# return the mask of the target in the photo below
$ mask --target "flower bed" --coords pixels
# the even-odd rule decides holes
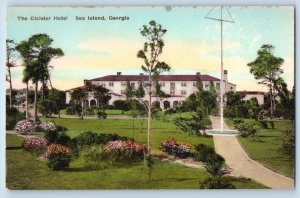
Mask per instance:
[[[38,126],[39,130],[40,130],[44,132],[53,132],[57,130],[57,129],[56,125],[52,122],[43,122]]]
[[[42,154],[47,150],[48,141],[45,138],[41,137],[30,137],[25,139],[22,145],[25,150],[31,152],[31,153]]]
[[[108,153],[115,157],[115,160],[121,162],[135,162],[140,161],[143,159],[145,148],[145,146],[134,141],[129,140],[125,141],[118,140],[116,141],[111,141],[107,143],[104,147],[104,150]]]
[[[23,134],[27,135],[32,133],[32,132],[35,128],[35,123],[34,125],[33,121],[29,120],[22,120],[18,122],[15,127],[16,132],[20,134]]]
[[[169,155],[173,155],[180,158],[188,158],[186,157],[190,156],[191,146],[190,144],[184,143],[180,143],[178,142],[174,139],[170,139],[161,143],[161,147],[160,145],[161,150],[169,154]]]

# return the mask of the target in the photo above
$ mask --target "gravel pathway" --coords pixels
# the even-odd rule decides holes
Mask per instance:
[[[275,172],[267,168],[258,162],[251,159],[244,150],[236,138],[236,136],[230,135],[213,135],[215,148],[217,153],[223,156],[225,160],[227,165],[235,172],[244,177],[250,178],[259,182],[271,188],[276,189],[294,189],[294,180],[290,178]],[[211,120],[213,124],[213,127],[219,129],[220,127],[220,118],[211,116]],[[228,128],[224,123],[224,129]]]

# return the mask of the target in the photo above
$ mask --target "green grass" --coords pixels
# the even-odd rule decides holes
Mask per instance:
[[[294,178],[295,164],[294,156],[290,156],[282,152],[281,149],[283,131],[288,130],[293,130],[293,123],[290,121],[274,121],[275,126],[275,130],[269,129],[261,129],[258,134],[258,136],[261,141],[255,141],[250,137],[244,138],[239,136],[239,140],[242,145],[251,158],[260,162],[266,166],[276,171],[284,174],[288,176]],[[227,124],[232,127],[233,125],[231,120],[226,120]]]
[[[199,181],[203,181],[209,174],[204,169],[188,168],[181,165],[174,164],[167,162],[155,161],[152,177],[153,179],[149,180],[146,166],[145,168],[142,162],[135,165],[112,167],[107,169],[97,170],[92,170],[85,167],[79,162],[75,160],[67,171],[57,171],[57,172],[49,170],[44,161],[41,161],[32,155],[20,148],[22,140],[22,138],[12,135],[7,135],[7,151],[6,155],[7,159],[7,182],[6,186],[10,189],[199,189]],[[239,178],[235,178],[234,184],[238,188],[266,188],[266,187],[253,181]]]
[[[133,119],[106,119],[94,120],[88,119],[84,120],[76,119],[43,118],[40,120],[47,121],[51,121],[68,129],[67,134],[73,137],[77,136],[81,133],[87,131],[91,131],[99,133],[114,133],[118,134],[122,136],[133,137],[137,141],[141,143],[147,143],[147,120],[142,121],[144,122],[142,132],[140,132],[140,120],[135,120],[135,128],[134,133],[132,129],[133,127]],[[171,138],[175,138],[176,140],[189,143],[193,145],[202,143],[212,147],[214,147],[213,143],[213,139],[211,136],[207,137],[191,135],[189,136],[185,134],[180,132],[173,123],[169,123],[156,120],[152,120],[152,131],[151,138],[152,146],[158,149],[161,142],[167,139]]]

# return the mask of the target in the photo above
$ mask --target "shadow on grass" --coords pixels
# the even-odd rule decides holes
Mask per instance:
[[[23,148],[20,146],[9,146],[11,147],[6,147],[6,150],[20,150]]]

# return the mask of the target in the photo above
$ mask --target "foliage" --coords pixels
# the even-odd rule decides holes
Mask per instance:
[[[12,107],[13,108],[6,107],[6,128],[7,130],[11,130],[14,129],[15,125],[21,120],[25,119],[25,115],[17,110],[16,108]]]
[[[273,53],[275,47],[269,44],[263,44],[257,53],[257,57],[254,61],[247,64],[250,68],[250,73],[254,75],[255,79],[260,80],[258,84],[263,84],[269,88],[270,99],[271,103],[270,106],[271,114],[270,116],[272,120],[275,107],[275,102],[274,91],[279,83],[280,85],[283,80],[281,76],[280,75],[284,72],[281,68],[282,65],[284,61],[282,58],[274,56]]]
[[[66,95],[65,91],[57,90],[59,89],[52,88],[49,92],[48,99],[53,103],[51,111],[51,113],[58,114],[59,114],[60,110],[63,110],[61,109],[65,108],[66,103]]]
[[[90,115],[88,116],[95,115],[94,110],[94,108],[90,108],[88,107],[84,109],[84,115]]]
[[[47,160],[47,165],[50,169],[55,170],[63,170],[69,167],[69,165],[71,161],[70,149],[67,147],[57,144],[51,144],[47,149],[45,156],[46,156]]]
[[[215,153],[214,149],[204,144],[199,144],[195,145],[195,147],[196,153],[195,151],[193,159],[196,161],[199,161],[206,162],[207,156],[215,154]]]
[[[207,177],[204,181],[200,182],[200,189],[236,189],[235,185],[233,185],[229,177],[219,176],[219,175],[217,176],[213,176]]]
[[[89,167],[106,168],[113,164],[114,163],[114,159],[106,152],[104,150],[102,146],[94,146],[96,145],[89,147],[84,150],[82,155],[83,155],[85,162]]]
[[[181,116],[177,117],[174,119],[174,123],[179,129],[185,133],[190,134],[188,135],[195,134],[199,134],[200,129],[201,130],[205,133],[205,129],[209,127],[210,124],[211,126],[211,122],[210,120],[206,114],[202,113],[202,111],[198,111],[197,113],[188,115],[186,116]]]
[[[24,149],[25,150],[38,155],[42,154],[47,150],[47,146],[49,142],[45,138],[41,137],[28,137],[23,141],[22,146]]]
[[[163,141],[160,146],[160,149],[165,152],[169,154],[169,155],[173,155],[179,158],[186,158],[190,156],[191,149],[191,145],[186,143],[180,143],[178,142],[174,139],[168,139],[170,140]]]
[[[42,122],[38,125],[37,129],[38,128],[37,130],[45,132],[52,132],[57,131],[57,129],[56,125],[52,122]]]
[[[109,153],[110,155],[114,157],[114,159],[118,162],[124,163],[129,162],[135,162],[142,161],[144,157],[144,153],[145,149],[144,145],[143,145],[131,140],[121,141],[122,140],[118,140],[114,141],[111,141],[107,143],[104,147],[105,152]]]
[[[100,120],[100,118],[105,119],[107,118],[107,114],[105,112],[101,111],[98,110],[97,112],[97,116]]]
[[[50,101],[52,100],[47,99],[43,99],[39,101],[38,104],[38,111],[45,117],[51,116],[52,112],[53,114],[54,104],[55,106],[54,102]]]
[[[93,89],[94,93],[94,97],[95,97],[97,101],[97,105],[100,109],[104,110],[108,107],[108,103],[111,98],[109,91],[110,90],[106,88],[100,85],[101,86],[94,86]]]
[[[32,133],[32,131],[34,131],[36,126],[35,125],[33,122],[34,121],[28,120],[22,120],[18,122],[15,127],[16,132],[20,134],[23,134],[27,135]]]
[[[124,111],[128,111],[129,110],[129,106],[127,102],[124,100],[117,100],[113,102],[113,105],[115,109],[119,109],[122,110],[122,114],[124,114]]]
[[[286,130],[282,138],[282,143],[281,150],[285,153],[290,155],[294,155],[295,153],[295,136],[294,132],[290,130]]]
[[[205,162],[205,167],[208,172],[213,175],[217,175],[220,174],[220,171],[222,167],[223,166],[225,161],[223,157],[221,155],[214,153],[215,154],[207,155]]]
[[[239,130],[242,137],[252,136],[253,137],[257,135],[257,133],[259,130],[260,129],[256,122],[252,120],[242,120],[238,123],[233,125]]]

